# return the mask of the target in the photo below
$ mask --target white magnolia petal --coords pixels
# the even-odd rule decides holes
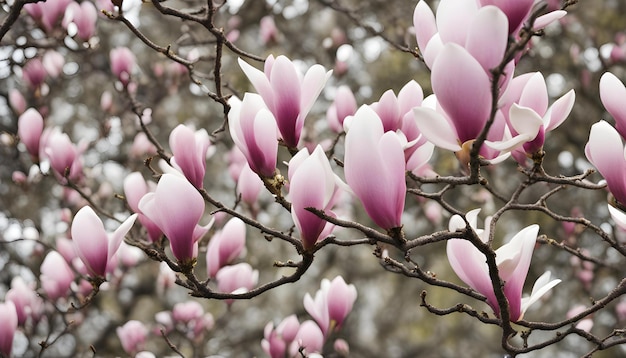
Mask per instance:
[[[416,119],[416,123],[421,133],[433,144],[444,149],[455,151],[461,150],[455,130],[443,115],[431,109],[420,107],[412,109]]]

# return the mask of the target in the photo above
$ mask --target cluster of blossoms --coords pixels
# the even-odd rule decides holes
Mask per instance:
[[[264,330],[264,338],[261,343],[264,351],[272,358],[296,357],[305,354],[310,357],[323,352],[324,345],[333,332],[339,331],[345,319],[352,309],[357,296],[356,288],[352,284],[348,285],[340,275],[331,280],[323,279],[321,283],[321,288],[316,293],[314,298],[307,293],[304,298],[304,307],[315,321],[308,320],[300,323],[296,315],[291,315],[285,318],[276,326],[271,322],[267,324]],[[349,348],[348,343],[341,339],[336,339],[333,346],[336,352],[342,356],[348,356]]]

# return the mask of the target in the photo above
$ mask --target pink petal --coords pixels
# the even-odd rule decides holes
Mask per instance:
[[[468,241],[460,239],[453,239],[447,241],[447,256],[450,264],[454,271],[461,280],[478,292],[486,296],[488,304],[492,307],[497,314],[499,314],[499,310],[497,302],[489,275],[485,256]]]
[[[158,226],[169,239],[173,254],[180,262],[193,258],[194,232],[199,221],[203,214],[205,206],[203,198],[193,186],[185,179],[173,174],[163,174],[160,179],[155,192],[146,194],[139,203],[139,209]]]
[[[238,58],[238,62],[241,68],[252,84],[256,90],[261,96],[268,107],[273,110],[274,103],[274,99],[273,90],[268,77],[264,72],[257,69],[247,63],[240,58]]]
[[[380,118],[383,124],[384,131],[394,131],[399,128],[401,119],[399,109],[397,98],[393,91],[394,90],[387,90],[381,97],[379,101],[373,107]]]
[[[382,123],[374,111],[369,106],[363,106],[357,111],[352,125],[346,137],[345,152],[345,165],[344,169],[347,183],[362,202],[370,217],[380,226],[386,229],[401,226],[400,218],[404,205],[404,198],[406,187],[404,176],[405,163],[402,146],[396,134],[392,132],[383,135]]]
[[[412,109],[421,105],[424,97],[422,88],[414,79],[405,84],[399,92],[397,98],[399,113],[402,115],[409,113]]]
[[[563,17],[567,14],[567,12],[563,10],[557,10],[541,16],[537,18],[535,22],[533,27],[536,31],[542,29],[550,24],[555,21],[562,18]]]
[[[284,56],[278,56],[275,61],[272,68],[272,74],[270,78],[270,82],[274,93],[274,107],[272,111],[276,119],[277,124],[283,139],[288,146],[292,147],[296,147],[298,143],[300,134],[297,124],[297,120],[301,110],[300,99],[301,101],[301,79],[294,65],[289,59]]]
[[[501,9],[508,18],[508,33],[513,34],[518,29],[529,14],[532,7],[535,1],[533,0],[479,0],[481,6],[494,5]]]
[[[528,81],[522,91],[518,102],[520,106],[528,107],[532,109],[541,116],[544,115],[548,107],[548,97],[547,88],[544,77],[540,72],[536,72]]]
[[[149,190],[146,182],[141,173],[137,172],[133,172],[126,177],[123,184],[124,192],[128,205],[133,212],[139,212],[138,204],[141,199]]]
[[[451,126],[448,120],[441,114],[431,109],[422,107],[418,107],[413,109],[419,131],[433,144],[441,148],[453,151],[457,151],[461,150],[458,137],[455,128]]]
[[[598,170],[606,180],[609,190],[620,203],[626,203],[626,186],[624,183],[624,178],[626,171],[626,160],[624,157],[624,147],[619,133],[605,121],[600,121],[592,125],[590,133],[589,140],[585,148],[585,152],[588,159]]]
[[[454,124],[461,143],[476,138],[481,131],[489,117],[491,109],[491,101],[490,80],[480,64],[463,48],[454,44],[446,44],[438,56],[432,68],[432,86],[438,102]]]
[[[502,60],[507,47],[508,39],[508,22],[507,18],[498,8],[491,6],[480,8],[473,20],[466,39],[465,46],[467,50],[482,66],[486,72],[499,65]]]
[[[324,177],[324,170],[317,158],[310,156],[303,163],[299,165],[291,180],[290,187],[290,196],[292,204],[292,216],[300,235],[305,248],[311,248],[317,241],[327,222],[305,209],[308,207],[313,207],[321,210],[325,209],[324,198],[327,184]]]
[[[599,88],[601,100],[604,106],[609,113],[615,120],[616,124],[616,128],[622,137],[626,137],[626,88],[622,82],[614,75],[610,72],[606,72],[601,76]]]
[[[89,206],[85,206],[79,210],[72,221],[71,230],[72,238],[79,257],[88,269],[94,274],[100,276],[104,276],[106,272],[106,268],[109,254],[108,253],[109,240],[101,220]]]
[[[573,107],[575,100],[575,94],[574,90],[570,90],[564,95],[556,101],[553,104],[548,110],[546,117],[549,113],[548,123],[544,124],[546,132],[551,131],[559,126],[567,117],[570,113]],[[544,121],[546,120],[544,117]]]
[[[466,37],[470,29],[471,23],[478,9],[477,8],[476,0],[442,0],[437,9],[436,20],[442,42],[445,44],[452,42],[462,46],[466,43]]]
[[[35,158],[39,156],[40,139],[43,131],[44,123],[43,117],[41,115],[35,108],[29,108],[18,118],[18,135],[20,139],[25,145],[28,152]]]
[[[428,43],[434,35],[438,32],[435,17],[432,11],[426,2],[422,0],[420,0],[415,8],[413,16],[413,23],[415,30],[418,46],[423,53]]]

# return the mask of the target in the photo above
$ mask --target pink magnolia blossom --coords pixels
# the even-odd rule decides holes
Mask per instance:
[[[175,304],[172,310],[171,317],[173,324],[175,324],[184,331],[189,339],[196,340],[200,340],[204,337],[204,332],[213,328],[215,323],[213,317],[209,312],[205,313],[201,304],[196,301],[190,301],[182,302]]]
[[[274,16],[268,15],[260,19],[260,31],[259,33],[261,42],[264,46],[278,41],[278,36],[279,32],[274,20]]]
[[[626,106],[623,101],[626,101],[626,88],[622,82],[613,74],[608,71],[601,76],[599,88],[601,100],[604,106],[609,113],[615,120],[615,127],[623,139],[626,138]]]
[[[82,175],[83,166],[81,156],[86,147],[86,143],[82,142],[77,145],[74,144],[66,133],[62,133],[57,126],[51,129],[47,129],[43,131],[40,141],[40,159],[47,159],[56,176],[60,181],[64,181],[66,176],[71,180],[78,180]]]
[[[180,124],[170,133],[169,141],[170,147],[174,155],[171,160],[173,165],[178,168],[193,185],[198,188],[202,188],[206,169],[206,159],[209,146],[211,145],[208,133],[205,129],[195,131],[184,125]]]
[[[239,264],[222,267],[216,274],[217,283],[217,287],[220,292],[229,293],[242,293],[247,292],[254,288],[258,282],[259,271],[255,270],[247,263],[239,263]]]
[[[75,277],[75,274],[70,267],[61,254],[55,251],[52,251],[47,254],[40,267],[40,281],[43,289],[48,299],[54,301],[62,297],[65,297]]]
[[[340,133],[344,131],[343,123],[346,117],[354,115],[357,109],[357,103],[353,93],[348,86],[343,85],[343,86],[338,87],[335,93],[335,97],[333,102],[329,107],[327,111],[326,116],[330,129],[337,133]]]
[[[298,319],[295,314],[293,314],[283,319],[275,328],[273,323],[271,322],[266,325],[264,329],[264,337],[261,343],[263,350],[272,358],[284,358],[288,349],[296,337],[300,326]]]
[[[344,168],[346,181],[355,194],[359,198],[368,214],[376,224],[387,230],[401,226],[401,216],[404,209],[406,187],[405,176],[405,164],[403,148],[399,138],[394,132],[384,133],[382,122],[376,113],[369,106],[362,106],[355,114],[345,140],[345,149]]]
[[[12,279],[11,283],[11,287],[7,292],[4,300],[13,302],[15,306],[18,319],[18,326],[24,326],[24,325],[30,316],[33,322],[38,321],[43,311],[43,301],[35,291],[34,286],[26,283],[21,277],[17,276]]]
[[[263,72],[253,67],[239,58],[240,66],[274,116],[283,141],[289,148],[297,148],[305,119],[332,72],[326,70],[320,65],[315,65],[308,69],[304,76],[298,71],[294,63],[285,56],[279,56],[275,59],[271,54],[266,60]]]
[[[18,324],[18,317],[14,303],[10,301],[0,303],[0,322],[2,322],[2,329],[0,329],[0,355],[8,357],[11,357],[11,353],[13,344],[13,340]]]
[[[326,338],[333,330],[340,329],[345,319],[350,312],[357,297],[357,291],[353,284],[348,285],[341,276],[337,276],[331,281],[323,279],[321,283],[321,288],[316,292],[314,300],[308,292],[304,298],[304,306],[307,311],[315,320]]]
[[[62,17],[72,0],[48,0],[50,1],[27,4],[24,7],[29,15],[42,26],[45,31],[49,31],[53,30]]]
[[[231,109],[228,115],[230,134],[235,144],[244,155],[251,169],[256,173],[265,177],[273,177],[276,169],[278,146],[278,142],[276,137],[277,129],[276,122],[271,112],[266,108],[262,98],[256,94],[246,93],[242,102],[234,96],[229,102]]]
[[[148,156],[155,155],[157,152],[156,148],[152,142],[148,138],[144,132],[139,132],[135,137],[132,144],[130,149],[130,153],[131,157],[138,158],[142,158]]]
[[[291,356],[296,356],[302,348],[306,356],[310,356],[313,354],[322,352],[323,347],[325,340],[325,338],[319,326],[314,321],[308,320],[300,324],[298,331],[291,345],[290,352]]]
[[[66,29],[70,23],[75,23],[77,30],[77,35],[82,41],[87,41],[95,34],[97,18],[98,18],[98,12],[94,4],[88,1],[85,1],[80,4],[76,2],[71,2],[67,8],[62,24]]]
[[[21,92],[17,89],[14,88],[9,91],[9,98],[8,96],[10,106],[14,110],[17,115],[21,115],[26,109],[27,104],[25,99]]]
[[[36,89],[40,87],[44,82],[47,76],[47,72],[40,58],[33,58],[26,63],[22,70],[22,77],[30,89]]]
[[[589,138],[585,148],[585,153],[589,161],[595,166],[605,179],[607,183],[608,189],[620,205],[626,205],[626,183],[623,178],[626,174],[626,159],[624,155],[624,147],[621,136],[616,129],[604,121],[600,121],[591,126]]]
[[[530,156],[542,150],[546,134],[556,128],[564,122],[573,107],[575,99],[575,92],[571,90],[554,102],[552,106],[548,107],[549,98],[544,77],[539,71],[533,74],[526,74],[513,79],[501,99],[501,109],[507,121],[512,137],[506,140],[496,142],[486,141],[488,146],[501,151],[508,151],[516,149],[523,154]]]
[[[485,73],[500,64],[506,51],[509,32],[509,23],[505,14],[498,8],[494,6],[488,6],[479,8],[476,0],[442,0],[437,7],[436,17],[426,3],[422,0],[416,6],[413,19],[418,45],[428,67],[433,68],[435,60],[441,53],[445,45],[452,43],[462,47],[476,60]],[[441,57],[448,57],[448,52]]]
[[[476,139],[489,118],[491,109],[491,85],[489,77],[481,68],[479,63],[463,48],[455,44],[447,44],[441,51],[441,56],[437,58],[432,67],[432,85],[437,101],[446,116],[436,116],[437,112],[421,107],[412,109],[416,115],[419,129],[431,142],[442,148],[457,151],[461,149],[461,144]]]
[[[145,194],[139,203],[139,210],[158,226],[169,240],[172,252],[179,262],[187,262],[197,256],[197,241],[211,228],[212,222],[205,226],[199,226],[198,224],[204,213],[205,203],[203,198],[193,185],[181,176],[174,174],[162,174],[155,191]]]
[[[496,262],[501,280],[504,284],[503,290],[509,304],[510,319],[515,322],[521,320],[527,308],[562,280],[550,280],[550,272],[546,272],[535,282],[530,296],[522,299],[522,290],[527,275],[539,228],[539,225],[531,225],[521,230],[506,244],[496,250]],[[485,256],[469,241],[461,239],[452,239],[447,241],[447,255],[451,266],[459,278],[475,290],[487,297],[487,302],[498,317],[500,314],[500,308],[497,301],[490,278]],[[467,213],[465,217],[476,234],[485,244],[489,238],[489,227],[490,217],[486,220],[485,229],[477,229],[477,216],[481,209],[476,209]],[[465,227],[465,221],[460,216],[456,215],[450,219],[449,230],[454,231]]]
[[[125,86],[129,84],[134,66],[135,66],[136,60],[135,56],[131,50],[126,47],[118,47],[110,50],[110,55],[111,69],[114,76]]]
[[[39,157],[39,153],[40,141],[44,125],[44,120],[40,113],[35,108],[29,108],[18,118],[18,135],[20,139],[24,144],[31,157],[37,160]]]
[[[207,252],[206,256],[208,277],[215,277],[216,273],[224,266],[231,263],[244,252],[245,248],[246,226],[242,220],[238,218],[232,218],[224,225],[223,229],[215,233],[207,246]]]
[[[149,240],[152,242],[156,242],[162,236],[162,232],[158,226],[151,220],[147,216],[143,214],[139,208],[139,203],[144,195],[155,190],[156,185],[152,182],[147,183],[140,172],[133,172],[126,177],[123,182],[124,194],[128,204],[132,211],[138,214],[138,219],[141,224],[147,231]]]
[[[306,250],[313,247],[318,240],[328,235],[333,226],[305,208],[311,207],[320,210],[329,211],[335,201],[338,188],[336,177],[322,148],[318,145],[310,156],[307,149],[303,149],[290,161],[290,176],[289,195],[292,203],[291,212],[294,222],[300,234],[300,238]],[[301,155],[309,156],[297,165],[297,169],[291,174],[293,167]]]
[[[88,205],[79,210],[75,216],[71,226],[71,232],[72,236],[78,256],[92,275],[104,277],[106,273],[112,269],[112,265],[114,261],[114,256],[119,248],[123,239],[134,223],[138,214],[133,214],[121,224],[115,232],[111,233],[107,233],[102,222],[95,212]]]
[[[130,320],[120,327],[117,327],[116,332],[119,339],[125,352],[131,356],[133,356],[140,351],[144,350],[146,341],[148,336],[148,330],[142,322],[137,320]]]
[[[377,113],[383,124],[384,131],[395,131],[402,128],[404,118],[407,114],[411,117],[411,112],[412,108],[420,106],[423,99],[423,91],[420,85],[416,81],[409,81],[399,92],[397,97],[392,90],[387,90],[381,97],[379,101],[370,105],[373,110]]]
[[[248,164],[244,162],[244,165],[239,175],[237,183],[237,193],[241,195],[241,200],[251,206],[254,206],[264,186],[263,182],[256,173],[254,173]]]

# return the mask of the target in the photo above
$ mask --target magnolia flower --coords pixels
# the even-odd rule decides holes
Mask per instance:
[[[245,161],[243,167],[241,171],[238,176],[237,185],[237,193],[241,195],[241,200],[251,206],[255,205],[256,201],[264,186],[263,182],[258,175],[254,173],[248,164]]]
[[[443,113],[424,107],[418,107],[413,109],[420,132],[430,141],[437,146],[457,152],[461,150],[463,144],[472,141],[477,138],[485,126],[490,116],[492,100],[490,79],[482,69],[479,63],[461,46],[454,44],[446,44],[441,51],[441,54],[434,63],[432,67],[432,87],[438,103]]]
[[[327,111],[326,116],[330,129],[337,133],[343,132],[344,128],[343,125],[345,118],[354,114],[357,109],[357,103],[353,93],[348,86],[343,85],[343,86],[338,87],[335,93],[335,97],[333,102],[329,107]]]
[[[336,177],[322,148],[318,145],[310,156],[305,147],[290,161],[289,176],[290,180],[289,193],[292,205],[291,210],[292,217],[297,228],[300,233],[300,238],[306,250],[313,247],[318,240],[328,235],[334,226],[306,209],[310,207],[325,211],[330,210],[335,201],[338,188]],[[300,163],[296,163],[303,156],[308,156]],[[297,168],[292,168],[297,165]]]
[[[206,159],[208,150],[211,143],[207,132],[204,128],[196,131],[195,132],[185,125],[180,124],[170,133],[169,142],[173,155],[172,159],[172,165],[178,168],[193,185],[198,188],[202,188],[206,167]]]
[[[37,321],[42,313],[43,309],[43,301],[35,291],[34,286],[26,283],[21,277],[17,276],[12,279],[11,283],[11,287],[7,292],[4,300],[13,302],[15,306],[18,319],[18,325],[23,326],[28,318],[31,317],[33,321]]]
[[[63,26],[67,29],[70,23],[75,24],[77,31],[77,35],[82,41],[87,41],[94,35],[96,28],[96,23],[98,15],[98,12],[93,2],[86,1],[81,3],[71,2],[67,8],[62,23]]]
[[[74,271],[70,267],[67,262],[59,252],[56,251],[52,251],[47,254],[40,267],[40,280],[42,288],[48,299],[54,301],[62,297],[65,297],[75,277]]]
[[[86,147],[86,143],[82,142],[77,145],[74,144],[66,133],[62,133],[57,126],[53,128],[44,130],[40,139],[40,158],[48,160],[55,174],[60,181],[64,181],[66,175],[71,180],[78,180],[82,175],[82,168],[83,168],[81,156]]]
[[[2,329],[0,329],[0,355],[8,357],[11,357],[12,348],[14,335],[18,325],[18,317],[14,303],[10,301],[6,301],[8,302],[0,303],[0,322],[2,322]]]
[[[155,191],[155,182],[146,182],[141,173],[137,172],[133,172],[124,179],[123,186],[124,192],[128,205],[133,212],[137,213],[139,222],[147,231],[149,240],[152,242],[156,242],[162,236],[162,232],[158,226],[151,220],[147,216],[143,214],[139,208],[139,203],[145,194]]]
[[[44,83],[47,73],[40,58],[31,58],[25,65],[22,69],[22,78],[31,89],[36,89],[40,87]]]
[[[263,350],[272,358],[284,358],[287,350],[296,337],[300,326],[297,316],[294,314],[283,319],[275,328],[273,323],[271,322],[266,325],[264,329],[264,337],[261,343]]]
[[[548,107],[548,94],[544,76],[539,72],[532,74],[526,74],[513,79],[502,98],[502,110],[511,131],[512,138],[498,142],[485,141],[488,146],[501,151],[510,151],[521,146],[520,151],[530,156],[542,150],[546,134],[559,126],[566,119],[574,105],[575,93],[571,90],[554,102],[552,106]]]
[[[276,122],[272,114],[265,106],[261,97],[256,94],[246,93],[242,102],[234,96],[229,102],[231,109],[228,114],[229,128],[231,136],[235,144],[244,155],[251,169],[256,173],[265,177],[273,177],[276,169],[278,142],[276,137],[277,129]]]
[[[377,225],[387,230],[401,226],[401,216],[404,209],[406,188],[404,152],[399,137],[393,132],[384,133],[382,122],[376,113],[369,106],[362,106],[355,114],[345,140],[345,150],[344,167],[346,182],[363,204],[367,213]]]
[[[247,263],[239,263],[239,264],[223,267],[216,273],[217,285],[218,291],[226,293],[241,293],[248,292],[257,285],[259,273],[257,270],[253,270],[251,266]],[[233,301],[228,301],[226,302],[230,303]]]
[[[289,148],[296,148],[299,142],[302,129],[307,115],[331,74],[332,70],[327,72],[321,65],[313,65],[303,77],[297,69],[294,63],[285,56],[279,56],[275,59],[271,54],[266,60],[263,72],[253,67],[241,59],[239,59],[240,66],[274,116],[283,141]]]
[[[110,53],[111,70],[114,76],[125,86],[130,82],[131,75],[136,62],[135,56],[131,50],[126,47],[118,47],[111,50]]]
[[[26,109],[27,104],[25,99],[21,92],[18,89],[14,88],[9,91],[8,101],[11,107],[17,115],[21,115]],[[18,125],[18,131],[19,129],[19,123]]]
[[[274,42],[277,42],[279,32],[274,20],[274,16],[268,15],[260,19],[259,28],[260,29],[259,36],[262,44],[267,45]]]
[[[425,1],[419,1],[415,9],[413,20],[418,45],[428,67],[433,68],[435,59],[439,57],[450,55],[441,53],[446,44],[454,43],[464,48],[478,63],[486,75],[489,70],[498,66],[503,59],[507,47],[509,23],[505,14],[498,8],[494,6],[488,6],[479,8],[476,0],[442,0],[439,4],[435,16]]]
[[[204,199],[192,184],[184,178],[176,174],[162,174],[155,191],[145,194],[139,203],[139,210],[158,226],[169,240],[172,252],[179,262],[187,262],[197,256],[197,242],[209,229],[214,221],[205,226],[199,226],[198,224],[203,215],[205,207]]]
[[[296,356],[301,349],[305,352],[305,356],[309,357],[313,357],[313,353],[321,353],[325,341],[325,337],[317,324],[311,320],[307,320],[300,324],[298,331],[291,345],[290,352],[291,356]]]
[[[412,108],[420,106],[423,99],[423,91],[420,85],[415,81],[411,79],[399,92],[397,97],[392,90],[387,90],[381,97],[379,101],[370,105],[373,110],[377,113],[383,124],[384,131],[395,131],[402,128],[404,119],[406,115],[411,113]]]
[[[207,246],[206,263],[207,261],[207,272],[209,277],[215,277],[216,273],[224,266],[228,264],[241,255],[245,248],[246,226],[242,220],[238,218],[232,218],[224,225],[223,229],[215,233]]]
[[[608,71],[601,76],[599,87],[601,100],[604,106],[609,113],[615,120],[615,126],[622,138],[626,138],[626,107],[624,103],[626,100],[626,88],[622,82],[613,74]]]
[[[550,280],[550,272],[546,272],[535,282],[530,297],[522,298],[522,290],[527,275],[539,228],[539,225],[532,225],[523,229],[512,238],[509,242],[495,251],[498,270],[500,279],[504,284],[503,290],[509,304],[510,319],[515,322],[521,320],[527,308],[562,280]],[[475,290],[486,296],[487,302],[498,317],[500,314],[500,307],[497,301],[489,274],[489,270],[485,255],[478,250],[470,241],[461,239],[452,239],[447,241],[447,258],[458,277]],[[476,221],[480,209],[476,209],[466,213],[466,219],[479,238],[486,243],[490,237],[489,228],[490,217],[486,220],[485,229],[478,229]],[[450,219],[449,230],[454,231],[465,227],[465,221],[460,216],[456,215]]]
[[[133,214],[121,224],[115,232],[111,233],[107,233],[102,222],[95,212],[89,206],[85,206],[79,210],[75,216],[71,226],[71,234],[78,256],[92,275],[104,277],[107,272],[111,270],[114,256],[119,248],[124,237],[131,228],[135,221],[137,214]]]
[[[588,143],[586,144],[585,153],[589,161],[595,166],[605,179],[609,190],[620,205],[626,205],[626,183],[623,178],[626,174],[626,159],[624,155],[624,147],[622,140],[618,131],[605,121],[600,121],[591,126]]]
[[[50,1],[27,4],[24,7],[31,17],[41,25],[45,31],[50,31],[54,29],[58,22],[64,14],[68,6],[73,0],[50,0]]]
[[[321,288],[316,292],[314,300],[308,292],[304,298],[304,306],[307,311],[316,321],[325,337],[333,331],[340,329],[345,319],[350,312],[357,297],[357,291],[353,284],[348,285],[341,276],[338,276],[331,281],[323,279],[321,283]]]
[[[44,123],[43,117],[41,115],[35,108],[30,108],[21,114],[18,120],[18,135],[20,139],[24,144],[31,157],[37,159],[39,156],[40,139],[43,131]]]
[[[137,320],[130,320],[120,327],[117,327],[116,332],[119,339],[125,352],[131,356],[133,356],[145,348],[145,344],[149,331],[142,322]]]

